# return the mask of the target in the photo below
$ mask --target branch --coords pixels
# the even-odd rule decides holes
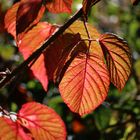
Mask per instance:
[[[0,88],[4,86],[10,81],[18,74],[22,72],[24,70],[28,68],[28,64],[30,64],[33,60],[38,58],[47,47],[61,35],[71,24],[83,15],[83,11],[82,8],[76,13],[75,14],[75,15],[68,20],[64,25],[59,28],[60,29],[56,31],[50,38],[46,40],[42,46],[34,52],[33,52],[31,56],[27,57],[29,58],[27,59],[16,68],[10,73],[12,74],[7,75],[4,80],[0,82]]]

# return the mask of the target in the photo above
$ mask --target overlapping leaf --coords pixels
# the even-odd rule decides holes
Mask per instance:
[[[5,26],[7,30],[10,34],[14,36],[15,40],[19,40],[23,37],[24,33],[30,29],[33,25],[37,24],[43,15],[44,11],[45,11],[45,7],[42,5],[42,1],[40,0],[29,0],[31,1],[25,0],[23,0],[15,4],[10,8],[6,14],[5,19]]]
[[[21,124],[16,123],[18,122],[13,122],[13,121],[7,118],[0,117],[0,128],[2,128],[0,132],[0,140],[31,140],[31,137],[25,133],[20,125]]]
[[[122,39],[115,35],[110,33],[106,33],[101,36],[99,40],[101,46],[106,54],[106,60],[108,68],[110,75],[111,81],[117,88],[121,90],[124,86],[126,82],[127,81],[131,71],[131,65],[132,67],[131,60],[131,55],[130,50],[127,43]]]
[[[79,52],[72,52],[76,54],[76,56],[72,61],[65,73],[64,76],[61,81],[59,87],[60,92],[63,98],[65,103],[68,105],[71,110],[80,114],[81,115],[83,115],[92,111],[104,101],[108,91],[110,82],[109,79],[109,75],[105,64],[104,63],[104,58],[102,50],[100,46],[96,40],[98,39],[100,35],[97,31],[96,29],[89,25],[88,24],[86,25],[89,32],[90,38],[91,36],[90,40],[84,25],[82,22],[75,22],[66,32],[72,33],[74,34],[79,33],[81,36],[81,42],[77,45],[81,45],[82,48],[84,46],[83,45],[87,48],[87,52],[83,52],[77,51]]]
[[[30,27],[31,27],[39,22],[42,17],[45,10],[45,6],[43,5],[42,4],[42,0],[21,0],[17,13],[16,18],[17,16],[16,23],[16,31],[18,36],[18,40],[19,40],[23,37],[24,33],[30,29]]]
[[[44,53],[44,55],[46,59],[46,68],[48,72],[48,76],[50,80],[54,80],[55,81],[59,79],[61,79],[61,72],[64,66],[69,59],[70,58],[69,55],[70,55],[73,48],[80,40],[81,39],[79,35],[80,34],[72,35],[74,34],[65,33],[62,35],[48,47]],[[53,64],[52,62],[53,60]]]
[[[48,0],[46,4],[47,10],[48,8],[49,12],[56,13],[63,13],[64,12],[71,13],[71,10],[72,0],[55,0],[51,1],[53,0]]]
[[[83,54],[85,55],[79,55],[75,58],[74,59],[67,70],[60,84],[60,92],[65,102],[70,108],[71,110],[80,114],[81,115],[83,115],[92,111],[104,101],[107,95],[109,84],[109,78],[107,70],[105,65],[102,59],[98,56],[91,54],[92,55],[87,54],[89,55]]]
[[[29,129],[32,134],[34,139],[37,140],[54,140],[58,139],[61,140],[65,140],[66,138],[66,130],[63,122],[59,116],[51,109],[46,106],[40,104],[38,103],[33,102],[23,105],[23,106],[19,112],[18,115],[19,121],[21,124],[22,125],[28,129]]]
[[[66,53],[67,54],[69,54],[69,53],[72,48],[79,40],[78,41],[79,37],[80,36],[68,34],[65,34],[60,37],[45,50],[36,61],[32,66],[31,69],[35,77],[40,81],[43,86],[44,89],[47,90],[48,79],[51,80],[53,80],[53,75],[55,71],[58,67],[59,66],[63,67],[62,63],[60,66],[60,60],[62,56],[64,61],[66,61],[67,57]],[[37,26],[35,27],[27,33],[19,43],[19,49],[22,54],[23,54],[24,58],[25,59],[26,59],[37,49],[41,46],[42,42],[43,42],[52,34],[55,29],[55,27],[50,24],[44,22],[37,24]],[[65,54],[63,51],[64,48]]]
[[[5,16],[5,28],[7,29],[8,33],[10,33],[14,38],[16,41],[16,17],[17,13],[20,3],[19,1],[18,3],[14,4],[7,12]]]
[[[27,33],[26,34],[23,38],[19,43],[19,51],[23,54],[24,58],[25,59],[26,59],[35,51],[41,46],[42,42],[47,39],[47,38],[51,36],[55,29],[55,27],[48,23],[44,22],[40,22],[31,30]],[[41,83],[44,89],[47,90],[48,80],[47,70],[46,68],[45,59],[46,59],[43,53],[42,53],[38,59],[36,61],[31,68],[32,71],[34,75]]]

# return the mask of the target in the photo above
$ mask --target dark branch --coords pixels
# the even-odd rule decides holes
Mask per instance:
[[[30,56],[29,57],[29,58],[22,63],[16,68],[10,73],[12,74],[7,75],[7,76],[0,84],[0,88],[7,84],[12,79],[18,74],[22,72],[23,70],[27,69],[29,64],[40,56],[45,49],[63,33],[71,24],[83,15],[83,12],[82,7],[76,14],[67,21],[64,25],[59,28],[60,29],[56,31],[50,38],[46,40],[42,46],[38,49]]]

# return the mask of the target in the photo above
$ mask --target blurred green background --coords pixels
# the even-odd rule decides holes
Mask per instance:
[[[116,34],[128,41],[129,46],[132,50],[133,66],[132,73],[125,87],[121,92],[116,89],[113,85],[110,86],[110,90],[107,98],[105,102],[101,105],[92,113],[81,118],[81,117],[76,114],[72,113],[64,103],[62,99],[56,86],[50,81],[49,88],[47,94],[43,89],[39,82],[35,78],[34,80],[31,71],[26,71],[16,76],[15,79],[6,86],[0,90],[0,105],[7,110],[12,111],[18,111],[22,104],[34,100],[54,108],[57,113],[61,116],[65,123],[67,128],[68,135],[67,139],[70,140],[140,140],[140,4],[134,7],[129,0],[102,0],[93,7],[89,14],[88,22],[97,28],[101,32],[111,32]],[[22,56],[18,52],[18,50],[12,37],[5,31],[4,26],[4,16],[7,9],[16,1],[8,0],[0,0],[0,71],[5,71],[7,68],[11,70],[18,66],[23,60]],[[46,12],[42,20],[44,20],[54,24],[62,24],[69,19],[71,15],[65,14],[53,14]],[[81,0],[73,0],[73,13],[78,10],[81,6]]]

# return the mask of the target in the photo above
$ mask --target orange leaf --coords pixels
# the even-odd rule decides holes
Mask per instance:
[[[29,129],[33,136],[35,140],[65,140],[66,138],[66,130],[63,122],[59,116],[52,109],[38,103],[32,102],[24,105],[23,106],[19,112],[18,115],[19,121],[21,124],[22,125],[28,129]]]
[[[132,63],[131,62],[131,55],[130,50],[127,43],[122,39],[115,35],[110,33],[102,34],[99,40],[101,46],[106,54],[107,59],[106,60],[108,68],[110,75],[111,81],[120,91],[125,85],[126,81],[127,81],[129,76],[131,72]]]
[[[84,44],[84,42],[79,42],[83,39],[88,39],[87,36],[87,35],[83,22],[77,21],[69,27],[59,38],[52,43],[45,52],[46,58],[46,67],[48,71],[49,80],[50,79],[54,79],[55,82],[56,80],[59,82],[63,76],[64,73],[71,60],[77,52],[86,52],[87,48]],[[95,38],[94,35],[99,38],[99,34],[92,26],[88,25],[88,29],[91,31],[90,34],[93,37],[91,38]],[[96,49],[99,50],[95,52],[102,54],[100,53],[102,53],[101,49]],[[57,50],[57,51],[54,50],[58,49]],[[53,59],[53,64],[52,62]]]
[[[10,33],[14,38],[16,41],[16,17],[17,13],[20,3],[21,2],[18,2],[12,6],[7,12],[5,16],[5,28],[7,29],[8,33]]]
[[[19,42],[18,47],[19,45],[19,50],[22,54],[24,58],[25,59],[26,59],[35,51],[41,46],[42,42],[43,42],[48,38],[49,38],[54,31],[55,29],[55,27],[48,23],[44,22],[40,22],[33,28],[31,29],[33,30],[28,31],[21,41]],[[46,59],[43,53],[42,53],[38,59],[36,61],[31,68],[32,71],[34,75],[41,83],[44,89],[47,90],[48,81],[48,77],[46,68],[45,59]]]
[[[37,24],[43,15],[44,11],[45,11],[45,7],[42,5],[42,1],[40,0],[23,0],[13,5],[7,12],[5,18],[5,27],[10,34],[13,35],[13,36],[16,41],[22,38],[25,32],[27,32],[33,25]],[[18,39],[17,37],[18,34]]]
[[[42,0],[21,0],[17,13],[16,26],[16,31],[18,36],[18,40],[20,40],[23,36],[30,28],[31,27],[39,22],[39,21],[42,17],[45,10],[45,8],[42,4]]]
[[[97,40],[99,39],[100,35],[97,30],[88,24],[86,24],[86,29],[83,23],[84,22],[77,21],[69,27],[65,32],[75,34],[79,33],[81,37],[81,39],[71,54],[71,63],[68,67],[68,68],[65,72],[63,77],[60,83],[59,88],[61,94],[64,101],[72,111],[78,113],[82,115],[86,114],[92,111],[104,101],[107,95],[110,83],[108,71],[105,64],[104,63],[104,56],[101,48]],[[86,48],[86,52],[85,50],[77,50],[77,47]]]
[[[0,140],[31,140],[31,137],[30,137],[24,132],[22,128],[17,122],[13,122],[13,121],[7,118],[0,117],[0,128],[2,128],[0,132]]]
[[[79,54],[72,62],[65,73],[63,78],[61,82],[60,81],[59,89],[63,99],[64,99],[64,102],[68,105],[71,110],[82,115],[89,113],[102,103],[105,99],[107,95],[109,86],[109,78],[107,70],[103,60],[101,57],[93,54],[89,55],[83,54]]]
[[[71,10],[72,0],[55,0],[51,1],[53,0],[48,0],[46,4],[46,6],[49,11],[49,12],[56,13],[61,13],[66,12],[67,13],[71,13]]]

